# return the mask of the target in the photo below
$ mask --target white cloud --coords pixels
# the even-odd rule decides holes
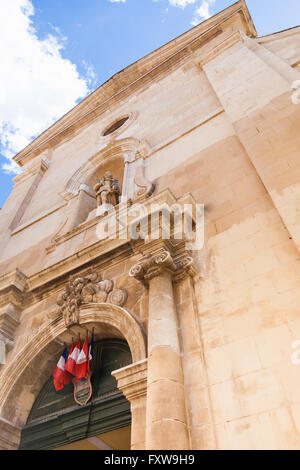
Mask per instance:
[[[89,86],[93,88],[95,87],[97,83],[98,77],[93,65],[92,64],[88,64],[85,60],[82,60],[82,64],[85,70],[86,74],[86,79]]]
[[[193,4],[198,0],[168,0],[170,5],[175,7],[179,7],[183,9],[189,4]],[[127,1],[125,0],[109,0],[109,2],[114,3],[120,3],[120,2],[124,3]],[[162,0],[152,0],[152,1],[157,3],[158,2]]]
[[[200,23],[200,22],[209,18],[212,16],[210,9],[212,7],[216,0],[202,0],[202,3],[199,8],[196,9],[193,19],[191,22],[191,25],[195,26]]]
[[[75,64],[61,56],[65,38],[60,33],[58,29],[54,28],[55,35],[51,34],[42,40],[38,38],[31,19],[34,14],[34,10],[31,0],[0,0],[0,61],[1,65],[0,82],[0,142],[1,152],[8,160],[7,164],[3,165],[4,172],[17,171],[11,157],[27,145],[35,136],[39,134],[74,106],[79,98],[86,96],[89,91],[88,87],[96,77],[92,66],[85,64],[87,76],[81,79]]]
[[[170,5],[177,7],[185,8],[186,6],[186,5],[195,3],[197,1],[195,0],[169,0]]]

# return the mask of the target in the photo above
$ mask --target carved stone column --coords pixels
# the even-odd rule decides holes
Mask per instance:
[[[148,370],[146,424],[146,449],[189,449],[190,445],[185,400],[185,392],[178,331],[178,324],[172,284],[174,278],[180,277],[185,269],[191,269],[192,259],[185,255],[174,256],[163,247],[154,253],[145,255],[130,271],[130,275],[145,283],[149,288],[148,348]]]
[[[130,401],[131,407],[132,422],[131,429],[131,450],[145,450],[146,410],[147,380],[147,359],[142,361],[135,363],[118,370],[112,372],[112,375],[118,380],[118,388],[122,391],[126,398]]]

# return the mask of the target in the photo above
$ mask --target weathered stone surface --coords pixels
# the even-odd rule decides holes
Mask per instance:
[[[57,306],[56,313],[58,317],[62,313],[67,329],[74,325],[80,324],[80,307],[85,304],[96,303],[105,303],[107,302],[114,305],[123,306],[126,302],[128,296],[127,291],[120,289],[114,288],[114,282],[110,280],[102,280],[102,277],[97,273],[93,273],[85,277],[79,277],[69,282],[64,290],[59,295],[57,301]]]

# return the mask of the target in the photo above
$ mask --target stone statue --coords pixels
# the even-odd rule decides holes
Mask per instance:
[[[112,174],[110,171],[106,171],[102,179],[97,179],[97,184],[93,187],[96,194],[97,202],[97,207],[104,205],[110,204],[114,206],[118,204],[119,202],[120,191],[117,179],[114,179]]]

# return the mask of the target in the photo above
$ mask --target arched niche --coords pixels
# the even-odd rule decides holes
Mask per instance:
[[[139,151],[141,144],[139,140],[134,138],[129,138],[111,143],[88,160],[76,171],[68,181],[62,196],[67,199],[78,193],[80,186],[85,184],[88,185],[92,177],[99,169],[105,165],[107,166],[114,165],[116,168],[116,162],[123,167],[123,174],[125,167],[125,163],[133,161],[135,159],[137,151]],[[124,175],[120,178],[121,184],[123,187]],[[122,172],[118,169],[119,175]]]
[[[66,329],[64,319],[60,318],[53,321],[42,330],[37,333],[15,356],[4,370],[0,382],[0,418],[9,423],[17,429],[21,430],[26,424],[30,411],[42,388],[54,370],[62,350],[64,341],[70,342],[70,338],[74,332]],[[105,303],[107,304],[87,304],[80,311],[80,325],[77,329],[83,338],[85,330],[95,328],[95,341],[110,338],[125,340],[128,345],[132,358],[133,363],[138,362],[146,358],[146,341],[143,329],[136,319],[122,307]]]
[[[96,209],[96,196],[94,188],[97,179],[101,179],[106,171],[110,171],[114,178],[118,180],[120,191],[120,199],[128,197],[128,187],[133,183],[128,175],[127,167],[128,163],[135,160],[137,152],[141,150],[141,145],[140,141],[134,138],[129,138],[118,141],[115,141],[111,143],[91,158],[76,171],[69,180],[64,190],[61,195],[68,203],[68,220],[64,227],[64,232],[68,232],[88,219],[90,214]]]
[[[123,182],[124,176],[124,157],[119,155],[109,159],[102,161],[92,174],[90,175],[85,183],[89,188],[93,189],[96,183],[97,179],[102,178],[106,171],[110,171],[112,173],[113,177],[117,179],[121,193],[122,193]]]

